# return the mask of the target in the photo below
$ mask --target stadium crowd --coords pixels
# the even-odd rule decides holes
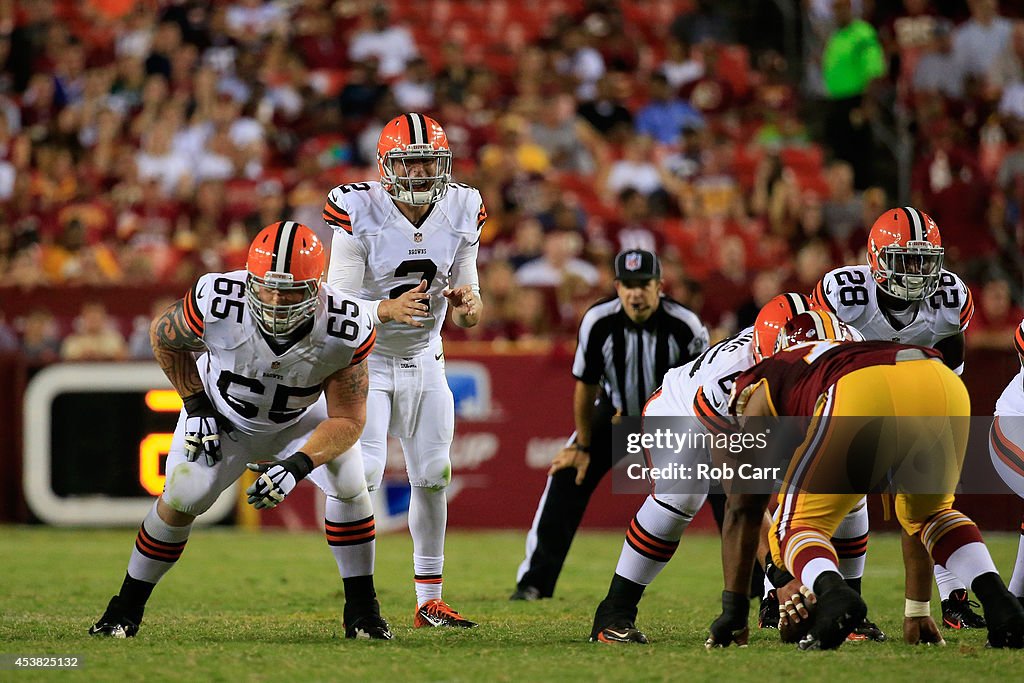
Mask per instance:
[[[906,198],[929,212],[941,228],[948,268],[966,277],[979,303],[968,343],[1006,347],[1021,317],[1024,232],[1024,20],[1007,15],[1024,7],[994,0],[904,0],[903,5],[862,0],[804,0],[799,34],[802,56],[787,50],[780,20],[763,3],[735,1],[497,0],[233,0],[0,0],[0,282],[20,288],[180,283],[182,291],[202,273],[244,267],[246,247],[261,227],[286,217],[309,225],[331,243],[321,214],[327,190],[340,183],[377,179],[376,141],[383,124],[401,111],[424,111],[442,122],[453,145],[456,179],[481,189],[489,214],[480,252],[481,288],[489,313],[476,329],[448,328],[447,339],[516,340],[571,338],[585,308],[612,288],[611,256],[630,246],[658,251],[668,293],[700,314],[719,337],[750,323],[762,305],[779,291],[809,291],[825,272],[842,263],[863,263],[867,229],[884,209]],[[12,320],[0,309],[0,350],[21,350],[34,359],[149,356],[145,323],[111,318],[100,303],[89,302],[72,326],[43,308]],[[876,133],[907,131],[909,156]],[[899,197],[901,160],[910,197]]]

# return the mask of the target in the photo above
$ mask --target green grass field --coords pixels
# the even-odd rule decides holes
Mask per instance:
[[[1024,652],[986,651],[983,632],[948,633],[946,648],[910,648],[899,643],[902,617],[902,570],[896,536],[873,536],[864,586],[872,616],[890,635],[890,643],[850,643],[833,653],[800,653],[779,643],[774,631],[755,632],[750,648],[707,652],[702,646],[708,624],[717,615],[721,585],[717,538],[704,535],[686,536],[672,563],[646,593],[637,624],[653,639],[650,646],[615,647],[586,643],[592,614],[611,577],[622,540],[620,533],[584,533],[576,540],[555,599],[533,603],[507,602],[522,549],[521,533],[453,533],[448,538],[445,597],[456,608],[482,625],[471,631],[412,629],[411,545],[406,533],[383,536],[378,539],[377,590],[396,639],[390,642],[346,641],[340,628],[342,592],[334,563],[320,534],[256,533],[222,529],[196,531],[180,563],[156,589],[138,638],[125,641],[92,639],[85,633],[120,584],[135,534],[133,530],[100,531],[7,527],[2,529],[0,654],[83,656],[81,671],[0,671],[0,681],[75,678],[79,680],[371,681],[698,680],[917,680],[921,681],[1020,680]],[[1016,535],[992,535],[987,539],[999,568],[1008,575],[1016,550]]]

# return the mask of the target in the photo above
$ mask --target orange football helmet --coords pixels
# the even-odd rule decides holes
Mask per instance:
[[[325,265],[325,252],[322,242],[310,228],[293,221],[282,221],[268,226],[261,230],[250,246],[247,262],[248,279],[246,297],[253,317],[262,330],[275,338],[286,337],[315,314],[320,283]]]
[[[875,221],[869,233],[867,260],[876,283],[886,293],[896,298],[913,301],[925,299],[933,294],[939,286],[944,252],[938,227],[930,216],[915,208],[908,206],[888,210]]]
[[[812,310],[798,315],[786,322],[778,336],[775,349],[777,352],[800,343],[832,340],[839,341],[864,341],[864,335],[854,327],[842,321],[834,314],[828,311],[820,310]]]
[[[755,361],[759,362],[775,352],[777,338],[787,322],[796,316],[808,311],[813,310],[814,306],[809,297],[798,293],[783,293],[774,297],[763,306],[756,319],[754,326],[754,335],[752,341],[752,348]]]
[[[419,113],[408,113],[395,118],[386,124],[379,137],[377,158],[382,187],[396,200],[413,205],[433,204],[444,197],[451,181],[452,155],[445,132],[436,120]]]

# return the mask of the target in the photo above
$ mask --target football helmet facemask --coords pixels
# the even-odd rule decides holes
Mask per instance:
[[[379,137],[377,158],[382,188],[396,200],[412,205],[429,205],[441,200],[447,192],[451,181],[452,155],[445,132],[436,120],[419,113],[410,113],[396,117],[386,124]]]
[[[865,341],[862,333],[854,327],[842,321],[834,314],[828,311],[818,310],[812,310],[805,313],[801,313],[785,323],[776,340],[775,353],[800,343],[832,340],[837,341]]]
[[[867,260],[876,283],[886,293],[896,298],[911,301],[923,300],[934,293],[939,285],[944,254],[939,230],[931,217],[918,209],[908,206],[888,210],[875,221],[869,233]]]
[[[755,362],[759,362],[774,353],[776,348],[776,341],[785,324],[795,316],[813,309],[813,305],[808,296],[797,293],[784,293],[774,297],[763,306],[756,319],[754,326],[754,335],[752,341],[752,349]]]
[[[249,249],[247,263],[248,274],[246,296],[250,311],[257,325],[267,334],[276,339],[284,339],[314,316],[317,305],[319,287],[325,264],[325,254],[322,242],[309,227],[292,221],[282,221],[265,227],[255,238]]]

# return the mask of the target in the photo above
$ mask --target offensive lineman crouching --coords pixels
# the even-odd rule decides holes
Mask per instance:
[[[184,298],[171,305],[150,327],[154,355],[184,403],[168,454],[166,488],[141,525],[120,592],[111,599],[103,616],[88,630],[91,635],[123,638],[136,636],[150,592],[181,556],[195,520],[248,468],[260,474],[248,491],[248,502],[258,508],[275,508],[306,475],[326,493],[325,522],[327,541],[341,573],[345,591],[344,621],[346,638],[391,639],[390,628],[379,612],[372,578],[375,526],[357,441],[365,423],[368,380],[365,362],[377,338],[365,304],[320,283],[325,264],[324,246],[309,228],[289,220],[263,228],[250,247],[246,271],[204,274]]]

